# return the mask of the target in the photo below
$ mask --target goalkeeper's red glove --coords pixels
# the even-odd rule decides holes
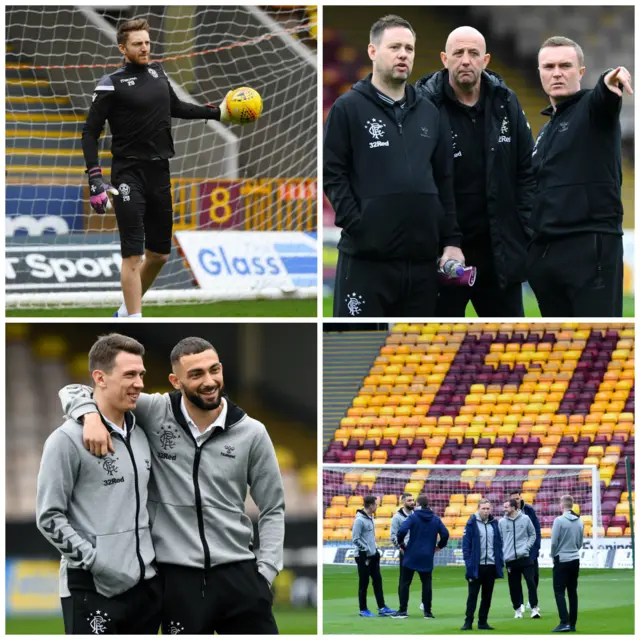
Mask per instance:
[[[102,173],[100,167],[93,167],[86,171],[89,180],[90,198],[90,202],[91,206],[96,213],[102,214],[111,209],[111,204],[107,194],[118,195],[118,190],[103,181]]]

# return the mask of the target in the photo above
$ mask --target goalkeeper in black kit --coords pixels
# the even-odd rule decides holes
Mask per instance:
[[[92,104],[82,132],[82,145],[89,181],[91,207],[98,213],[104,213],[110,206],[108,193],[112,193],[121,243],[122,265],[121,279],[124,302],[115,315],[119,317],[141,317],[142,296],[150,287],[167,261],[171,250],[173,215],[169,160],[175,153],[171,130],[171,118],[212,120],[231,122],[224,99],[219,107],[211,105],[199,106],[179,101],[161,64],[150,61],[149,25],[143,18],[122,22],[117,31],[118,48],[125,58],[124,66],[102,77],[94,91]],[[112,132],[112,154],[111,185],[104,181],[98,159],[98,142],[106,120]]]

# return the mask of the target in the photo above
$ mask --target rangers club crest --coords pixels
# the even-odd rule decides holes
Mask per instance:
[[[348,311],[351,316],[355,316],[360,315],[363,306],[365,302],[362,296],[354,292],[352,294],[348,295],[345,299],[347,306]]]
[[[89,623],[90,628],[92,634],[105,634],[108,632],[107,627],[107,623],[111,622],[111,620],[106,612],[102,612],[98,610],[94,613],[89,614],[90,617],[86,618]]]

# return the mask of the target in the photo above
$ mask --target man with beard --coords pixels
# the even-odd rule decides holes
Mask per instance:
[[[401,584],[404,550],[398,542],[397,538],[397,534],[403,522],[413,513],[415,506],[415,500],[412,494],[408,493],[403,493],[400,498],[402,506],[394,515],[391,522],[390,533],[390,539],[395,548],[399,550],[399,589]],[[406,535],[404,545],[408,543],[409,534]]]
[[[410,24],[399,16],[387,15],[371,27],[368,51],[374,71],[338,99],[332,107],[325,124],[323,177],[325,193],[336,214],[335,223],[341,230],[334,297],[334,316],[385,317],[433,316],[437,299],[438,284],[437,265],[453,259],[463,263],[453,195],[451,142],[449,126],[430,102],[422,98],[407,81],[412,71],[415,54],[415,33]]]
[[[539,583],[539,555],[541,544],[541,527],[534,508],[523,500],[519,491],[515,490],[510,493],[510,498],[515,499],[518,505],[518,509],[528,516],[532,523],[536,534],[536,540],[530,551],[530,555],[534,568],[534,582],[537,590]],[[527,609],[531,608],[529,599],[527,603]],[[521,610],[523,614],[526,609],[523,608]]]
[[[465,622],[461,629],[462,631],[472,630],[473,621],[479,593],[481,592],[481,598],[478,616],[478,630],[494,630],[488,623],[488,617],[496,578],[503,578],[503,568],[502,541],[497,520],[491,514],[491,502],[485,498],[478,502],[478,511],[470,517],[465,527],[462,542],[463,556],[466,568],[465,577],[468,582],[468,596],[466,606]]]
[[[172,373],[168,377],[176,391],[165,394],[140,395],[135,414],[149,438],[153,471],[149,489],[149,510],[152,526],[152,535],[161,574],[164,580],[163,634],[187,633],[196,634],[278,634],[272,611],[273,598],[270,585],[282,567],[284,530],[284,491],[275,451],[264,425],[251,417],[223,395],[222,365],[214,346],[200,337],[182,339],[171,352]],[[93,454],[102,455],[113,445],[97,414],[94,401],[86,387],[71,386],[61,390],[63,409],[69,416],[85,420],[85,443]],[[252,549],[253,527],[244,510],[247,486],[260,512],[258,524],[260,549],[257,561]]]
[[[82,424],[70,418],[49,436],[45,444],[37,481],[36,520],[39,530],[61,555],[59,587],[65,634],[157,634],[161,620],[162,584],[156,570],[155,557],[149,525],[148,496],[150,447],[146,436],[131,413],[144,386],[144,347],[134,339],[118,333],[99,337],[89,352],[89,369],[94,385],[94,395],[98,418],[113,437],[113,455],[97,461],[83,447]]]
[[[91,105],[82,133],[82,148],[88,176],[91,208],[100,215],[111,207],[107,193],[112,193],[120,238],[122,259],[121,280],[124,302],[115,315],[119,317],[141,317],[141,300],[167,261],[171,250],[173,217],[171,181],[169,160],[175,155],[170,119],[231,121],[224,99],[219,107],[211,105],[200,106],[184,102],[177,97],[162,66],[150,60],[151,48],[149,25],[145,19],[126,20],[117,27],[117,45],[125,60],[123,66],[103,76],[94,89]],[[107,120],[112,136],[111,152],[113,156],[111,171],[111,186],[104,181],[99,161],[98,141]]]
[[[586,68],[583,49],[574,40],[558,36],[547,39],[538,52],[540,81],[551,103],[541,114],[551,117],[538,135],[533,152],[533,166],[537,183],[531,221],[535,239],[529,250],[529,281],[537,298],[542,316],[563,317],[616,317],[622,315],[624,273],[622,231],[623,210],[621,197],[622,169],[620,115],[623,91],[632,94],[630,72],[623,67],[605,71],[592,89],[581,89],[581,81]]]
[[[440,317],[463,317],[470,300],[478,316],[524,317],[522,282],[526,279],[525,272],[529,231],[528,227],[534,188],[531,156],[533,141],[529,125],[515,93],[507,87],[501,77],[486,68],[490,59],[483,34],[471,27],[464,26],[456,29],[448,36],[444,52],[440,54],[444,69],[421,78],[416,85],[417,91],[433,102],[440,112],[448,114],[453,142],[455,203],[458,223],[462,236],[462,250],[468,264],[478,267],[474,287],[441,285],[436,313]]]

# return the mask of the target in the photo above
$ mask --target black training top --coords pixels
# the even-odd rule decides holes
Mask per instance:
[[[102,77],[93,93],[93,101],[82,132],[82,147],[87,168],[98,166],[98,139],[103,129],[105,121],[108,120],[112,135],[112,155],[122,157],[146,160],[167,159],[173,157],[175,152],[171,132],[171,118],[220,120],[219,108],[194,105],[180,101],[173,90],[166,74],[159,63],[153,62],[148,65],[137,65],[129,62],[114,72]]]

